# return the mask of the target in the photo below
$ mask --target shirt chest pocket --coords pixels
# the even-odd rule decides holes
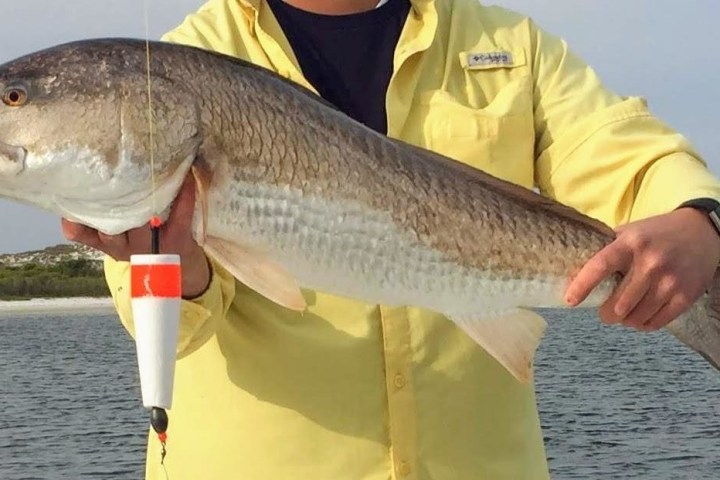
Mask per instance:
[[[422,118],[422,143],[428,148],[449,157],[485,171],[493,175],[531,188],[533,184],[534,144],[535,137],[534,132],[532,93],[530,77],[521,77],[505,85],[485,108],[472,108],[460,102],[447,91],[435,90],[423,93],[419,99],[420,118]]]

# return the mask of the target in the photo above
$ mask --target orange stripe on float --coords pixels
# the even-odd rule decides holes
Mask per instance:
[[[181,296],[181,268],[179,264],[159,264],[155,265],[131,265],[131,298],[147,297],[176,298]]]

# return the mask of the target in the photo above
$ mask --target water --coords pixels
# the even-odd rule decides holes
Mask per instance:
[[[636,478],[705,480],[720,478],[720,375],[665,334],[640,335],[620,328],[603,327],[589,315],[547,312],[551,327],[539,352],[537,382],[548,457],[554,479]],[[14,318],[0,319],[0,480],[59,479],[141,479],[143,472],[146,414],[141,407],[133,344],[114,316]]]
[[[143,475],[144,444],[146,437],[147,415],[140,402],[139,384],[133,343],[115,316],[78,316],[56,317],[0,318],[0,480],[73,479],[141,479]]]
[[[537,387],[548,458],[554,479],[620,478],[707,480],[720,478],[720,375],[706,362],[665,332],[642,334],[620,327],[603,326],[593,315],[553,311],[545,315],[551,327],[539,353]]]

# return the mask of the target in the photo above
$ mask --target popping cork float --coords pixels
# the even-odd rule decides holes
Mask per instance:
[[[164,461],[169,421],[166,410],[172,407],[172,403],[176,353],[179,329],[182,291],[180,256],[175,254],[159,254],[161,219],[154,215],[151,219],[151,253],[130,255],[131,279],[131,302],[135,331],[135,338],[143,406],[150,411],[150,422],[162,446],[161,463]]]
[[[146,94],[147,82],[145,41],[111,39],[76,42],[29,55],[0,66],[0,195],[38,206],[111,235],[145,224],[153,214],[151,196],[162,210],[168,210],[185,177],[192,171],[196,181],[195,237],[208,253],[239,280],[280,305],[300,311],[306,307],[300,286],[375,303],[423,307],[445,314],[521,381],[530,379],[533,355],[546,325],[530,307],[564,307],[563,294],[570,275],[615,237],[611,228],[558,203],[434,153],[387,138],[350,119],[309,92],[264,69],[233,58],[185,46],[153,43],[151,64],[156,188],[151,192]],[[719,292],[717,286],[668,327],[673,334],[716,366],[720,364]],[[614,289],[614,279],[599,286],[584,305],[598,306]]]

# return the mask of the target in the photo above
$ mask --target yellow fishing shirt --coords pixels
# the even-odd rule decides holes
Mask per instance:
[[[520,384],[444,316],[414,308],[370,305],[318,292],[305,291],[308,309],[303,315],[280,308],[244,287],[213,262],[214,276],[208,291],[195,301],[184,301],[166,465],[170,479],[294,479],[541,480],[549,477],[533,386]],[[720,187],[685,139],[652,116],[641,98],[623,98],[605,89],[593,71],[568,50],[565,42],[539,29],[529,18],[499,8],[482,6],[475,0],[436,1],[415,0],[395,52],[393,73],[386,99],[389,135],[431,149],[547,195],[613,225],[672,210],[687,199],[708,196],[720,197]],[[198,46],[246,59],[311,89],[268,6],[260,0],[211,0],[166,36],[164,40]],[[123,323],[132,334],[128,264],[106,260],[107,278]],[[156,438],[149,437],[147,479],[165,479]]]

